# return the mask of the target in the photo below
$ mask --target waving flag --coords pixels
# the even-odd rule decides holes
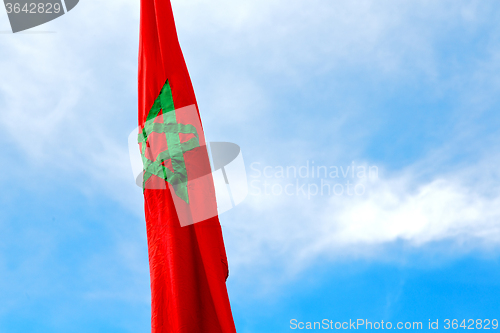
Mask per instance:
[[[170,0],[141,0],[140,46],[139,55],[139,141],[144,167],[143,179],[152,293],[152,333],[176,332],[217,333],[236,332],[233,320],[225,282],[228,275],[228,267],[220,224],[217,216],[214,189],[206,176],[210,169],[208,158],[204,150],[205,143],[194,92],[178,40]],[[203,220],[202,216],[213,217]]]

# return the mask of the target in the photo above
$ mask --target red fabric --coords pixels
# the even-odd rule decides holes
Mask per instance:
[[[217,216],[208,220],[185,227],[180,227],[171,194],[168,189],[146,189],[144,193],[151,280],[152,300],[152,333],[180,332],[199,333],[236,332],[233,320],[225,282],[228,274],[227,262],[220,224]],[[150,108],[168,78],[172,90],[175,109],[196,104],[195,95],[177,37],[170,0],[141,0],[140,48],[139,53],[139,126],[143,127]]]

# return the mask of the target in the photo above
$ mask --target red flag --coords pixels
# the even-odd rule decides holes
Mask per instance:
[[[181,332],[199,333],[236,332],[233,320],[225,282],[228,275],[227,261],[220,224],[217,216],[208,219],[198,223],[181,226],[173,198],[185,205],[196,205],[196,197],[191,195],[181,181],[174,183],[172,179],[186,177],[189,160],[188,156],[184,162],[183,154],[187,149],[177,154],[168,152],[169,160],[161,160],[161,164],[146,169],[144,175],[145,181],[144,194],[152,293],[152,333]],[[139,136],[144,161],[150,162],[143,149],[150,146],[150,133],[144,129],[153,121],[152,116],[167,117],[173,116],[175,126],[191,126],[177,123],[180,118],[174,111],[195,105],[197,111],[197,103],[189,75],[177,37],[170,0],[141,0],[140,44],[139,57],[139,127],[142,132]],[[168,180],[171,186],[146,186],[147,182],[165,182],[173,174],[173,178]],[[178,145],[167,143],[169,151],[190,143],[178,138]],[[213,191],[207,191],[206,201],[215,201]],[[198,144],[204,140],[186,137],[185,139]],[[190,135],[190,131],[180,132],[177,136]],[[199,136],[199,130],[192,126],[194,135]],[[165,122],[166,126],[173,126]]]

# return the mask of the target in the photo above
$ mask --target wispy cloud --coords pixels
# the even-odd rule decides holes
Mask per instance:
[[[492,250],[497,251],[500,237],[500,187],[499,175],[494,159],[489,159],[457,171],[442,173],[432,172],[432,178],[424,181],[421,176],[430,170],[419,170],[413,166],[393,175],[388,175],[382,170],[380,179],[375,181],[357,180],[367,188],[364,195],[316,195],[309,198],[305,195],[295,195],[295,186],[290,197],[284,193],[278,195],[269,193],[249,197],[240,212],[221,217],[229,243],[229,252],[234,275],[251,267],[267,267],[271,265],[274,269],[294,272],[301,271],[322,257],[331,260],[355,258],[377,259],[377,253],[383,253],[382,249],[403,242],[411,248],[425,250],[427,246],[441,242],[448,242],[449,246],[457,249],[456,254],[479,250],[488,252]],[[271,184],[295,184],[296,179],[265,179]],[[319,183],[316,179],[300,179],[301,183]]]

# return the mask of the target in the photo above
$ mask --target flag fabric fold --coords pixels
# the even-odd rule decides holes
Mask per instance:
[[[150,188],[144,186],[144,196],[151,280],[152,306],[152,333],[182,332],[225,333],[236,332],[232,315],[225,282],[228,275],[228,266],[220,223],[217,216],[201,222],[185,226],[180,225],[172,196],[176,194],[167,187],[161,188]],[[171,108],[176,110],[197,104],[193,88],[178,40],[170,0],[141,0],[139,60],[139,129],[144,128],[151,110],[164,88],[168,84]],[[148,144],[145,137],[143,144]],[[169,110],[163,109],[163,114]]]

